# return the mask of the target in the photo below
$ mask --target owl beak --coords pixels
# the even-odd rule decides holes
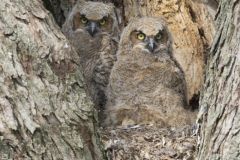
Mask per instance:
[[[151,52],[153,52],[156,48],[157,47],[156,44],[155,40],[153,38],[149,38],[147,42],[146,48]]]
[[[87,25],[87,30],[92,37],[94,37],[94,36],[98,31],[98,26],[96,22],[89,22],[88,27]]]

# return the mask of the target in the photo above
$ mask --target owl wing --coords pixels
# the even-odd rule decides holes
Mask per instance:
[[[110,38],[106,38],[108,39],[103,39],[102,44],[102,46],[98,53],[99,54],[99,58],[97,61],[93,71],[93,80],[95,84],[96,88],[95,87],[96,101],[100,106],[105,105],[106,101],[106,89],[109,82],[109,79],[110,73],[116,59],[117,43]]]

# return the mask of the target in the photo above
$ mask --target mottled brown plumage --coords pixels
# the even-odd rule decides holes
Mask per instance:
[[[78,53],[80,57],[80,62],[82,66],[83,70],[83,74],[85,78],[87,86],[87,89],[95,104],[98,108],[104,105],[106,100],[105,97],[105,89],[108,83],[109,74],[115,60],[116,52],[117,48],[118,34],[118,27],[117,20],[116,16],[114,12],[114,6],[111,4],[106,4],[99,2],[78,2],[71,12],[62,28],[63,31],[75,48]]]
[[[123,31],[121,37],[117,54],[117,61],[114,65],[110,77],[108,89],[108,100],[105,113],[107,117],[105,123],[107,125],[120,125],[155,123],[160,124],[163,126],[174,126],[183,125],[191,123],[194,118],[194,113],[188,110],[188,105],[186,102],[187,97],[186,92],[186,88],[184,74],[176,61],[172,56],[171,51],[171,36],[164,21],[160,18],[143,17],[143,18],[133,18],[128,25]]]

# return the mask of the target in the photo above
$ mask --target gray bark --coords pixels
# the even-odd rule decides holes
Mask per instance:
[[[16,1],[2,0],[0,4],[0,159],[64,159],[69,160],[73,159],[90,160],[103,159],[95,127],[95,116],[92,103],[85,93],[83,80],[79,63],[78,65],[79,58],[56,24],[53,19],[48,13],[39,0],[18,0]]]
[[[216,34],[212,46],[207,67],[204,85],[200,103],[201,109],[199,114],[200,134],[198,157],[199,160],[239,160],[240,158],[240,85],[240,10],[240,0],[221,0],[219,4],[220,6],[216,16]]]

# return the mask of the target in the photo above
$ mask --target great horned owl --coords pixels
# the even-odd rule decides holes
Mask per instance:
[[[110,75],[108,89],[108,100],[105,113],[107,118],[106,117],[105,125],[121,125],[155,123],[165,126],[171,126],[184,125],[192,122],[193,112],[188,110],[188,105],[186,102],[186,87],[184,74],[176,61],[171,54],[171,48],[172,44],[171,40],[171,36],[163,19],[151,17],[145,17],[141,18],[136,18],[132,19],[122,33],[119,44],[119,49],[117,53],[117,60],[114,65]]]
[[[80,57],[80,63],[82,66],[83,72],[86,82],[88,91],[94,102],[96,106],[100,107],[103,106],[106,100],[105,97],[105,89],[108,83],[109,74],[116,56],[118,37],[119,32],[117,18],[115,13],[113,4],[106,4],[99,2],[90,2],[79,1],[74,7],[67,19],[62,28],[63,33],[65,34],[75,48],[78,53]]]

